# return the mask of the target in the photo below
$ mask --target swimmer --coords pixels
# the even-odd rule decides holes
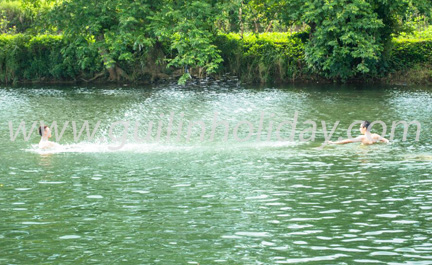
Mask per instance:
[[[49,141],[49,139],[51,136],[51,132],[49,127],[48,126],[44,126],[42,130],[42,126],[40,126],[39,129],[39,133],[41,137],[41,139],[39,143],[39,148],[42,149],[47,149],[57,147],[58,145],[57,143]]]
[[[370,124],[372,124],[368,121],[363,121],[360,126],[360,132],[364,135],[361,135],[355,138],[351,139],[347,139],[339,141],[333,142],[334,141],[330,141],[327,143],[334,144],[344,144],[351,143],[360,142],[365,145],[370,145],[379,142],[385,143],[389,143],[389,140],[377,134],[372,134],[370,131]]]

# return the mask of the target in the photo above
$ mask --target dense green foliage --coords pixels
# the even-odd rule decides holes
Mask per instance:
[[[128,74],[118,65],[122,62],[131,62],[134,58],[133,53],[140,52],[149,53],[154,46],[167,41],[171,43],[170,48],[176,55],[168,59],[168,66],[183,67],[191,66],[204,68],[208,73],[213,73],[222,60],[218,51],[212,42],[215,35],[215,20],[220,8],[217,1],[146,1],[122,0],[102,1],[75,0],[73,1],[65,1],[55,6],[47,16],[50,24],[59,28],[72,45],[76,45],[75,41],[81,42],[85,39],[89,47],[97,49],[110,75],[110,80],[129,79]],[[182,76],[182,80],[187,80],[188,74]],[[87,58],[80,58],[81,62]],[[76,19],[82,17],[86,19]]]
[[[281,82],[294,80],[308,73],[304,60],[304,42],[308,33],[296,34],[292,35],[284,33],[264,33],[257,35],[252,34],[241,36],[237,34],[220,35],[217,41],[217,45],[221,50],[224,61],[222,71],[238,76],[244,81],[265,83],[268,82]]]
[[[48,15],[49,23],[61,30],[66,39],[74,49],[83,49],[88,51],[80,53],[78,62],[83,66],[87,65],[89,51],[94,51],[98,51],[104,65],[110,74],[110,80],[118,80],[122,77],[129,78],[125,72],[119,68],[118,64],[124,61],[130,61],[133,57],[132,53],[135,48],[142,49],[151,46],[154,40],[148,36],[147,29],[150,11],[155,6],[151,6],[154,1],[127,1],[121,0],[101,1],[76,0],[78,1],[65,1],[54,7]]]
[[[65,81],[88,80],[104,69],[97,49],[84,49],[79,47],[86,47],[75,44],[71,45],[65,38],[55,35],[44,35],[32,36],[20,34],[14,35],[2,34],[0,38],[0,82],[12,82],[21,80],[34,81]],[[245,34],[242,39],[239,34],[219,34],[214,43],[216,49],[220,50],[223,63],[215,73],[219,75],[228,74],[237,76],[246,82],[258,82],[262,83],[275,82],[285,82],[315,78],[314,74],[307,67],[304,52],[304,47],[308,37],[308,33],[298,33],[294,34],[284,33]],[[398,39],[393,42],[393,47],[389,62],[389,72],[396,71],[404,71],[416,66],[432,62],[432,39],[415,40],[411,39]],[[130,74],[134,81],[165,79],[175,72],[176,67],[167,68],[162,62],[157,71],[152,72],[143,60],[147,61],[142,53],[133,53],[131,49],[133,55],[132,60],[119,64],[122,68]],[[151,60],[157,60],[154,58],[174,58],[175,54],[170,53],[170,42],[152,51],[156,51]],[[190,68],[191,73],[196,77],[200,75],[199,67]],[[152,68],[158,68],[154,64]]]
[[[400,39],[395,41],[394,48],[392,51],[391,59],[393,66],[392,68],[397,70],[402,69],[407,69],[417,64],[432,63],[432,39],[425,40],[425,39],[414,40],[406,39]]]
[[[156,1],[148,0],[113,0],[107,1],[85,0],[0,0],[0,32],[8,35],[1,36],[0,49],[0,68],[2,81],[17,80],[53,79],[94,80],[104,77],[112,81],[126,80],[130,81],[163,79],[172,76],[178,78],[182,83],[192,76],[203,77],[208,75],[228,73],[239,76],[242,80],[256,82],[282,82],[315,76],[332,80],[344,81],[353,78],[374,78],[415,63],[424,63],[428,61],[427,46],[399,38],[396,42],[392,42],[395,36],[407,37],[417,33],[412,29],[421,24],[426,25],[431,14],[432,2],[428,0],[403,0],[399,1],[377,0],[223,0]]]
[[[11,82],[21,80],[74,80],[79,74],[84,72],[88,75],[92,75],[94,70],[99,67],[99,65],[96,52],[87,56],[94,59],[88,63],[88,67],[81,68],[76,62],[78,50],[73,51],[74,55],[65,55],[61,52],[68,46],[62,36],[50,35],[43,35],[33,36],[20,34],[14,35],[8,35],[4,34],[0,36],[0,80],[4,82]]]
[[[305,57],[308,64],[315,72],[320,73],[326,77],[344,80],[361,74],[376,75],[378,70],[382,71],[382,67],[386,67],[392,34],[398,34],[402,29],[403,22],[415,14],[424,14],[430,16],[432,4],[429,0],[403,0],[399,1],[377,0],[345,0],[319,1],[290,0],[280,2],[281,8],[284,8],[283,16],[285,21],[293,23],[300,21],[309,25],[311,29],[310,40],[305,49]]]
[[[30,33],[35,35],[38,33],[46,33],[51,28],[44,22],[44,15],[53,7],[54,3],[48,0],[37,1],[29,0],[0,0],[0,33],[8,33],[12,34],[21,33]]]
[[[25,10],[21,2],[19,1],[9,1],[11,2],[2,1],[0,4],[0,33],[12,33],[23,32],[31,26],[32,22],[31,17]]]

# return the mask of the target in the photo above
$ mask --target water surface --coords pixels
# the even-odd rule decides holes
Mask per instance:
[[[168,85],[152,87],[84,87],[78,86],[0,87],[0,264],[283,264],[287,263],[326,264],[384,263],[393,264],[432,264],[432,141],[431,137],[432,91],[423,87],[331,86],[245,87],[221,82],[183,87]],[[391,127],[393,120],[419,121],[422,127],[419,141],[415,141],[415,129],[410,129],[406,142],[402,140],[403,128],[398,129],[392,144],[367,146],[355,144],[340,146],[321,146],[324,139],[321,122],[325,120],[329,131],[336,121],[340,121],[332,139],[346,136],[346,130],[354,120],[381,120]],[[42,152],[34,146],[39,140],[35,130],[26,143],[21,133],[12,143],[8,122],[13,122],[14,131],[22,120],[28,125],[39,120],[61,123],[75,121],[80,126],[87,119],[92,127],[97,121],[101,122],[93,140],[79,139],[75,142],[71,125],[65,130],[60,149]],[[145,138],[148,122],[155,121],[151,136],[147,141],[137,142],[131,127],[126,145],[116,151],[111,148],[120,145],[108,135],[111,124],[120,120],[141,123],[138,136]],[[298,129],[294,138],[290,140],[290,126],[285,126],[279,139],[267,130],[271,120],[275,126],[284,121],[291,121],[298,112]],[[233,139],[233,127],[241,121],[251,121],[255,130],[247,141],[240,142]],[[178,141],[175,137],[181,119],[185,125],[192,121],[202,121],[208,126],[205,137],[200,141],[200,126],[192,127],[188,141],[186,126]],[[315,141],[301,142],[299,138],[300,131],[311,127],[304,124],[307,119],[317,122]],[[225,141],[223,127],[218,127],[210,141],[210,127],[216,113],[231,126]],[[175,114],[172,137],[168,139],[165,126],[157,139],[157,122],[167,125],[171,111]],[[248,136],[247,124],[238,128],[237,134],[242,140]],[[259,141],[256,130],[260,116],[264,114],[263,128]],[[121,126],[112,131],[114,136],[122,135]],[[352,134],[359,133],[356,125]]]

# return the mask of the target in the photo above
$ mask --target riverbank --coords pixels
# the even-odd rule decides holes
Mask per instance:
[[[34,36],[22,34],[0,34],[0,82],[8,84],[13,83],[97,83],[114,82],[146,84],[151,83],[176,81],[185,73],[189,73],[193,79],[211,78],[224,80],[237,77],[242,83],[260,83],[264,84],[281,83],[325,83],[342,81],[327,79],[315,73],[306,66],[305,60],[304,44],[308,41],[309,33],[302,32],[293,34],[285,33],[245,34],[241,38],[240,34],[221,34],[216,37],[214,44],[220,52],[223,61],[214,74],[207,75],[203,68],[182,68],[168,67],[167,61],[177,55],[169,49],[170,43],[156,43],[151,50],[144,52],[130,49],[131,59],[117,62],[118,79],[108,81],[110,76],[104,65],[103,60],[99,52],[90,46],[80,45],[72,46],[70,41],[59,35],[42,35]],[[342,80],[346,82],[401,84],[432,84],[432,39],[427,36],[420,36],[415,39],[411,38],[402,38],[394,39],[390,55],[381,65],[378,72],[360,76],[350,80]]]

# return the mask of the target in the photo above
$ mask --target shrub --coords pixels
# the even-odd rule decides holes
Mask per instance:
[[[278,33],[265,33],[257,35],[253,34],[245,34],[242,39],[239,34],[229,34],[219,35],[216,42],[219,49],[224,60],[221,71],[230,73],[239,76],[243,81],[264,83],[273,82],[281,82],[294,79],[301,74],[305,73],[304,64],[304,35],[300,34]]]
[[[31,36],[23,34],[10,35],[6,34],[0,34],[0,81],[5,83],[24,80],[32,81],[51,80],[58,80],[73,79],[77,77],[85,71],[92,73],[91,69],[97,68],[94,63],[90,64],[88,68],[81,68],[77,61],[76,51],[70,52],[66,57],[63,50],[67,46],[65,41],[62,36],[54,35],[43,35]],[[93,54],[92,57],[96,58],[98,54]]]
[[[25,34],[0,34],[0,82],[29,81],[57,81],[89,79],[99,72],[103,73],[104,69],[101,57],[97,50],[87,43],[86,39],[81,39],[68,40],[60,35],[41,35],[33,36]],[[308,32],[291,34],[283,33],[244,34],[243,38],[238,34],[231,33],[218,35],[214,43],[223,60],[217,70],[217,75],[224,74],[234,75],[246,82],[261,83],[284,82],[308,79],[314,77],[306,66],[305,59],[304,46],[308,39]],[[128,73],[132,81],[152,81],[159,78],[170,78],[165,73],[175,74],[176,68],[166,69],[166,60],[175,56],[170,50],[171,42],[158,42],[150,52],[129,50],[132,56],[130,60],[118,62],[120,66]],[[386,74],[404,70],[416,69],[419,65],[431,65],[432,59],[432,38],[420,39],[408,39],[398,38],[393,41],[393,47],[389,57],[388,64],[377,73],[360,77],[364,79],[382,77]]]
[[[398,70],[410,68],[417,64],[430,63],[432,60],[432,39],[403,39],[399,38],[394,41],[393,47],[390,58],[391,64],[391,69]]]
[[[34,13],[30,10],[28,10],[22,5],[21,1],[0,1],[0,33],[9,33],[24,32],[32,26]]]

